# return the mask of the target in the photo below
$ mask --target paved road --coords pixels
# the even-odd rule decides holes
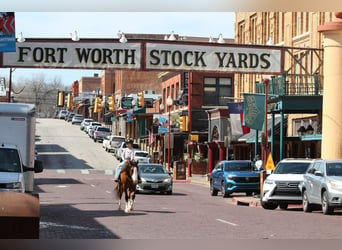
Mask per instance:
[[[113,162],[112,156],[101,149],[101,144],[95,144],[80,131],[77,126],[72,126],[62,121],[39,120],[38,133],[41,139],[38,143],[44,145],[53,145],[51,149],[66,149],[61,153],[57,152],[58,157],[52,152],[47,152],[44,161],[53,165],[46,165],[46,170],[42,173],[36,175],[36,190],[40,192],[41,212],[41,238],[46,239],[74,238],[72,239],[93,238],[160,239],[307,239],[342,239],[341,219],[342,213],[338,212],[332,216],[324,216],[319,212],[307,214],[298,209],[268,211],[261,208],[256,208],[232,205],[231,198],[210,197],[208,187],[186,183],[174,183],[174,195],[150,195],[138,194],[136,198],[135,209],[132,213],[127,214],[117,210],[117,201],[113,196],[113,176],[104,165],[96,163],[96,157],[105,162],[104,158]],[[83,140],[81,144],[72,143],[73,139]],[[97,148],[94,155],[82,152],[95,150]],[[47,128],[52,121],[54,125],[53,129]],[[59,136],[57,132],[63,132],[66,136]],[[76,164],[84,162],[83,168]],[[67,165],[68,159],[73,159]],[[88,167],[91,171],[84,171]],[[59,164],[53,164],[56,160]]]

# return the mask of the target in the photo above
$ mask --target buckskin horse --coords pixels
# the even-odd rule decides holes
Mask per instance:
[[[125,163],[121,171],[119,180],[115,188],[116,193],[119,200],[119,205],[118,210],[121,210],[121,199],[124,192],[125,194],[125,199],[126,203],[125,210],[123,210],[127,213],[133,210],[133,206],[135,197],[136,186],[138,182],[138,176],[137,163],[132,161],[128,161],[126,166]]]

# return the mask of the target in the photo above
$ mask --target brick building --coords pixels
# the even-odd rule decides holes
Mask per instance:
[[[284,73],[271,79],[271,89],[276,83],[280,83],[283,93],[275,93],[283,100],[292,98],[292,106],[295,106],[308,97],[307,103],[314,103],[313,98],[319,99],[320,105],[322,105],[323,82],[323,39],[322,34],[317,31],[317,27],[332,20],[333,12],[236,12],[235,31],[235,43],[244,44],[272,45],[282,47],[284,52],[283,65]],[[275,150],[273,157],[277,160],[287,157],[320,157],[321,118],[321,108],[314,109],[307,106],[303,106],[298,105],[295,109],[289,110],[280,109],[280,117],[277,121],[284,125],[284,128],[275,123],[275,130],[280,141],[271,141],[276,147],[280,147],[280,150]],[[263,76],[256,74],[235,74],[235,81],[234,96],[238,98],[243,98],[243,93],[263,93]],[[299,127],[314,127],[314,134],[306,137],[301,135]],[[235,155],[238,155],[237,151],[241,152],[240,156],[245,158],[253,155],[244,153],[236,149]],[[242,139],[252,141],[248,136]],[[250,151],[254,151],[254,146],[249,148]],[[273,119],[275,113],[271,112]]]

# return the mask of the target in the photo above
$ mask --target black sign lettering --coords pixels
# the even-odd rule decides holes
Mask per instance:
[[[43,61],[44,57],[44,52],[42,48],[38,47],[36,48],[34,48],[33,53],[33,58],[34,62],[38,62],[39,63]]]
[[[271,64],[269,60],[267,59],[270,58],[270,54],[269,53],[265,54],[267,53],[263,53],[263,55],[262,53],[260,57],[261,61],[265,64],[261,64],[260,67],[264,69],[265,69],[269,68]]]
[[[121,53],[122,55],[123,51],[122,49],[115,49],[114,51],[116,54],[116,59],[115,63],[117,64],[121,64],[120,55]]]
[[[58,63],[64,63],[64,52],[68,51],[67,50],[67,48],[57,48],[57,52],[59,52],[59,59]]]
[[[236,68],[236,64],[234,56],[234,53],[229,53],[228,61],[226,67],[228,67],[229,69],[230,65],[231,64],[232,64],[232,68]]]
[[[188,55],[189,55],[193,56],[193,52],[191,51],[186,51],[184,54],[184,62],[186,66],[192,66],[193,64],[193,62],[189,62],[188,59]]]
[[[204,61],[203,56],[204,56],[206,52],[201,52],[195,51],[195,66],[199,66],[199,61],[203,64],[201,65],[205,67],[206,65]],[[200,55],[198,54],[201,53]]]
[[[112,55],[112,50],[108,49],[102,49],[103,53],[103,57],[102,64],[107,64],[109,62],[111,64],[113,64],[112,57],[111,59]]]
[[[19,57],[18,62],[24,62],[24,59],[23,58],[25,54],[27,56],[28,55],[28,51],[31,51],[31,48],[29,47],[18,47],[19,51]]]
[[[93,63],[100,63],[102,60],[102,53],[100,49],[93,49],[91,53],[91,59]]]
[[[259,64],[259,58],[257,54],[251,53],[249,55],[249,68],[257,68]]]
[[[182,55],[181,51],[174,51],[172,54],[172,64],[175,66],[180,66],[182,63]]]
[[[171,53],[171,51],[163,50],[162,49],[161,54],[164,54],[164,61],[163,65],[167,65],[168,67],[169,64],[168,57]]]
[[[124,64],[129,64],[135,64],[135,50],[130,50],[126,49],[124,50],[125,52],[125,60]],[[131,59],[130,63],[128,61],[129,58],[131,58]]]
[[[75,48],[76,52],[77,52],[78,60],[79,62],[83,62],[87,63],[88,61],[89,55],[91,51],[91,49],[87,48],[89,49],[81,48],[83,49],[79,48]]]
[[[239,61],[239,66],[237,67],[242,68],[248,68],[247,61],[247,55],[244,53],[238,53]],[[242,65],[243,63],[243,67]]]
[[[152,60],[150,60],[150,64],[152,65],[156,65],[160,64],[160,58],[158,57],[159,53],[159,51],[157,50],[151,50],[150,52],[150,56]]]
[[[223,53],[223,57],[222,58],[221,53],[217,52],[214,53],[217,55],[217,56],[219,60],[219,67],[224,67],[223,63],[225,58],[227,54],[228,53]]]
[[[56,63],[57,62],[55,56],[55,49],[53,48],[45,48],[45,61],[43,62],[48,63],[53,63],[51,62]],[[50,60],[51,58],[51,61]]]

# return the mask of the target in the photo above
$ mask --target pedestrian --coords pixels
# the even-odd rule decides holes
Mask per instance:
[[[256,167],[258,171],[262,170],[263,166],[263,163],[261,159],[260,160],[260,156],[261,155],[257,154],[255,163],[255,167]]]

